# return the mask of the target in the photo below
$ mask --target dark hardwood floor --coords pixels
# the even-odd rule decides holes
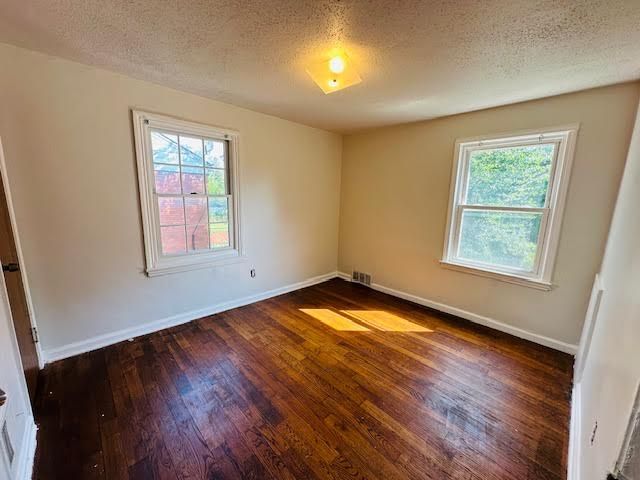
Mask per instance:
[[[49,365],[44,372],[36,407],[39,434],[35,477],[45,479],[109,478],[114,479],[173,479],[246,478],[264,479],[363,478],[490,479],[565,479],[572,360],[570,356],[340,280],[333,280],[319,285],[182,325]]]

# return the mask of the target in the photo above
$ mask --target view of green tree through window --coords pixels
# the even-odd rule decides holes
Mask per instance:
[[[463,214],[458,256],[461,258],[487,264],[500,265],[526,271],[533,271],[539,236],[541,214],[533,213],[507,212],[472,210],[467,210]]]
[[[466,199],[466,204],[500,206],[508,206],[543,207],[547,193],[554,153],[554,144],[542,144],[523,146],[475,150],[471,151],[469,161],[469,178]]]
[[[541,208],[545,206],[556,144],[537,144],[532,145],[472,150],[469,155],[467,187],[464,204],[475,206]],[[521,210],[485,210],[480,209],[466,210],[462,213],[458,258],[531,272],[534,268],[542,217],[542,212]]]

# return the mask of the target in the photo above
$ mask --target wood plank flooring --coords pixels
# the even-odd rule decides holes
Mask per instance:
[[[565,478],[572,357],[338,279],[51,364],[44,372],[36,406],[39,435],[35,477],[43,479],[107,478],[112,479],[318,479],[487,479],[540,480]]]

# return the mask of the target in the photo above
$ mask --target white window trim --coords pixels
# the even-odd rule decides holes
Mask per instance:
[[[559,241],[563,214],[565,206],[579,123],[560,127],[522,131],[506,134],[495,134],[457,140],[455,146],[454,163],[452,171],[443,256],[441,262],[443,267],[462,272],[469,273],[542,290],[549,290],[553,289],[552,278]],[[553,164],[546,206],[535,210],[543,213],[539,238],[539,246],[533,272],[523,272],[516,269],[498,268],[492,265],[483,265],[478,262],[467,262],[455,257],[459,238],[460,216],[463,209],[472,209],[476,206],[460,206],[468,177],[467,168],[470,151],[479,148],[542,143],[557,143],[556,153]],[[504,211],[510,207],[497,207],[477,206],[482,209]]]
[[[132,109],[137,166],[146,263],[146,272],[148,277],[223,265],[240,261],[245,258],[241,230],[239,150],[240,135],[237,131],[224,128],[215,127],[187,121],[168,116]],[[158,208],[155,200],[153,163],[149,132],[151,128],[228,141],[229,185],[232,204],[229,214],[232,247],[216,250],[209,250],[198,252],[191,252],[179,255],[163,255],[161,249]]]

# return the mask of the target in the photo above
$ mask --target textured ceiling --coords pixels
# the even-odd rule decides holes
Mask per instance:
[[[341,131],[431,118],[640,78],[640,0],[444,0],[440,1],[392,0],[285,0],[281,1],[201,0],[0,0],[0,41],[89,64],[318,127]],[[357,86],[325,96],[304,71],[308,64],[325,59],[333,48],[344,48],[356,65],[364,81]]]

